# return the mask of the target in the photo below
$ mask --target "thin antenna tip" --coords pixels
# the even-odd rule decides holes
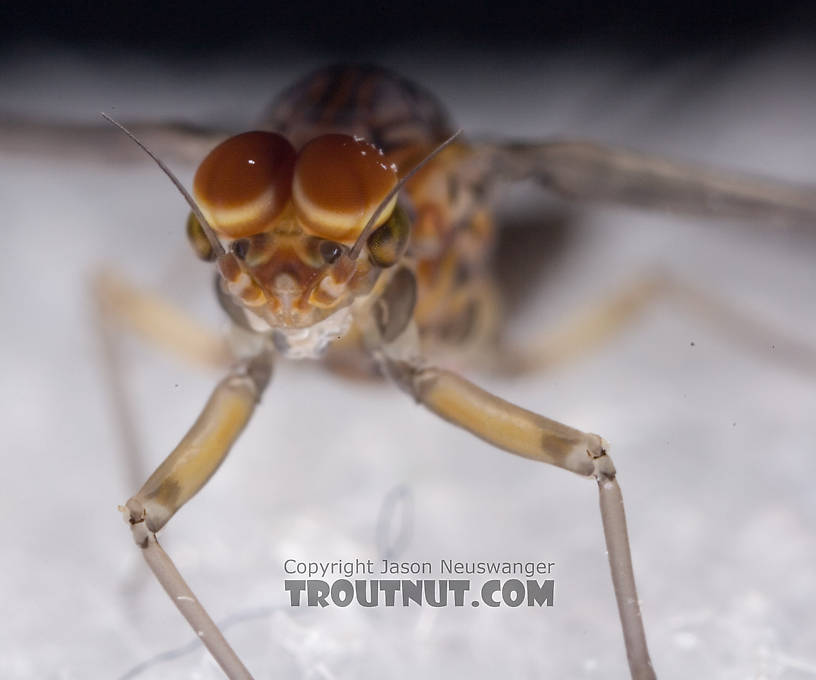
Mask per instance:
[[[152,159],[171,181],[182,195],[201,225],[207,238],[216,254],[220,256],[225,254],[224,248],[198,205],[179,180],[158,156],[151,151],[133,132],[104,112],[100,112],[101,116],[120,130],[146,153]]]

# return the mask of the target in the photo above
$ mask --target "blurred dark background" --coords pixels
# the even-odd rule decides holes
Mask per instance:
[[[816,34],[816,3],[790,0],[771,2],[673,2],[666,0],[640,4],[600,3],[589,0],[557,0],[553,2],[507,2],[499,3],[414,1],[364,4],[320,2],[316,0],[291,0],[286,2],[240,3],[216,7],[201,2],[147,3],[28,3],[12,0],[0,10],[0,38],[4,47],[21,43],[59,43],[71,47],[110,48],[167,53],[207,53],[236,49],[241,50],[275,43],[279,46],[296,45],[302,50],[318,50],[341,57],[370,57],[382,48],[420,51],[425,45],[484,47],[496,49],[543,49],[585,44],[658,56],[697,50],[737,50],[781,33]]]

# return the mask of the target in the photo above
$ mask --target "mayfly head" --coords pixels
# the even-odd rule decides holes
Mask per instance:
[[[285,137],[273,132],[253,131],[233,136],[215,147],[203,160],[194,176],[192,197],[164,163],[122,125],[104,115],[146,151],[174,183],[191,207],[186,232],[198,257],[215,262],[223,280],[223,288],[244,309],[271,328],[304,328],[314,325],[372,290],[381,271],[398,263],[408,246],[411,224],[405,210],[397,204],[398,193],[410,177],[457,136],[453,136],[400,178],[397,167],[375,146],[359,138],[338,134],[316,136],[297,152]]]

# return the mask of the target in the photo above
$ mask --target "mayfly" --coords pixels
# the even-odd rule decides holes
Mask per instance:
[[[122,508],[135,539],[155,575],[229,677],[246,678],[250,674],[156,541],[156,534],[212,476],[251,417],[270,380],[275,357],[318,358],[337,371],[381,374],[433,413],[505,451],[558,467],[598,482],[603,529],[626,652],[633,678],[655,678],[639,608],[620,487],[606,440],[506,402],[440,365],[462,366],[487,347],[493,350],[496,365],[516,372],[579,350],[615,330],[650,299],[671,290],[711,313],[721,311],[668,281],[652,279],[626,290],[564,334],[555,346],[510,352],[502,342],[496,292],[489,264],[495,232],[489,200],[503,184],[529,179],[566,198],[671,210],[709,217],[732,217],[789,223],[816,222],[816,199],[811,189],[705,169],[582,141],[479,143],[457,135],[445,111],[427,92],[395,75],[373,67],[331,67],[308,77],[280,95],[257,130],[231,137],[214,148],[199,165],[191,195],[171,176],[191,206],[186,232],[198,257],[215,264],[218,299],[237,329],[236,360],[183,440]],[[162,342],[207,352],[206,342],[184,333],[185,325],[112,279],[101,281],[107,313],[124,318],[148,335],[165,333]]]

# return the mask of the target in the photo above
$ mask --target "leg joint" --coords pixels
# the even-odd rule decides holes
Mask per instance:
[[[592,434],[588,436],[597,441],[587,449],[587,454],[592,461],[594,468],[593,475],[599,483],[605,480],[610,480],[615,478],[616,474],[616,470],[612,460],[608,454],[609,448],[608,442],[603,438],[598,435]]]
[[[135,543],[140,547],[145,548],[147,547],[149,537],[153,533],[147,525],[146,516],[146,512],[142,504],[138,499],[134,497],[128,500],[125,506],[119,506],[120,513],[121,511],[125,522],[130,526]]]

